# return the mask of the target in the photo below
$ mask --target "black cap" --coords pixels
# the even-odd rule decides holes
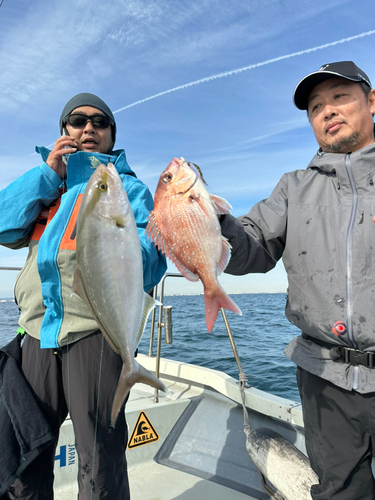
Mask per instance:
[[[303,110],[307,110],[308,106],[308,97],[315,86],[330,78],[337,76],[353,81],[358,82],[364,81],[371,89],[372,87],[370,80],[366,74],[351,61],[341,61],[323,65],[319,70],[308,75],[299,82],[294,91],[293,97],[293,101],[297,108]]]
[[[60,133],[63,134],[63,127],[69,114],[75,109],[82,106],[90,106],[100,110],[115,123],[111,126],[112,134],[113,146],[116,138],[116,125],[113,113],[108,106],[102,99],[95,95],[90,93],[80,93],[71,98],[67,103],[64,108],[61,114],[59,122],[60,129]]]

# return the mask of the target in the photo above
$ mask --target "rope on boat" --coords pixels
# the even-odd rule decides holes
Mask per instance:
[[[235,343],[224,309],[220,308],[227,331],[232,348],[238,368],[239,372],[240,390],[241,394],[244,417],[244,430],[247,440],[247,435],[246,430],[251,431],[251,428],[245,402],[245,388],[249,387],[248,383],[248,377],[243,371]],[[258,471],[260,475],[262,486],[264,490],[272,500],[286,500],[270,487],[267,485],[265,476],[261,472],[257,466]]]
[[[251,427],[249,422],[249,418],[246,406],[245,399],[245,388],[249,387],[248,383],[248,377],[243,371],[242,367],[232,333],[223,308],[220,308],[222,314],[229,338],[235,358],[238,368],[239,372],[239,376],[240,388],[243,410],[244,418],[244,430],[246,437],[246,441],[248,438],[248,432],[245,431],[251,431]],[[272,500],[285,500],[283,496],[278,493],[268,485],[267,485],[265,476],[264,476],[257,466],[260,476],[263,489]]]

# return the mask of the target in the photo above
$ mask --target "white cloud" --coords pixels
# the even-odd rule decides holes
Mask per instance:
[[[217,57],[221,54],[225,60],[238,50],[243,50],[253,40],[253,47],[280,32],[287,32],[290,25],[297,20],[328,7],[322,2],[312,8],[307,0],[303,0],[298,6],[273,0],[267,2],[239,5],[235,2],[220,2],[220,9],[214,0],[193,0],[187,4],[181,1],[153,0],[112,0],[110,7],[104,2],[85,0],[52,0],[48,2],[38,1],[29,6],[15,4],[6,11],[9,18],[4,19],[5,28],[0,32],[0,58],[2,65],[0,80],[0,105],[3,113],[16,110],[33,96],[43,95],[45,102],[75,85],[94,86],[108,78],[116,78],[120,65],[131,70],[142,65],[145,69],[144,79],[155,81],[150,69],[168,67],[167,78],[171,73],[170,63],[180,67],[190,68],[192,64],[203,61],[208,73],[211,68],[217,68]],[[157,76],[162,80],[163,72]]]
[[[0,179],[0,190],[7,186],[21,175],[38,164],[40,158],[38,155],[38,160],[30,157],[22,158],[9,155],[0,156],[0,170],[1,174]]]
[[[274,142],[275,138],[281,139],[283,135],[288,132],[295,132],[301,129],[309,128],[310,126],[305,116],[301,117],[301,118],[283,122],[271,123],[267,130],[267,132],[258,136],[251,136],[247,139],[240,142],[232,143],[231,145],[216,149],[214,152],[211,152],[210,156],[201,160],[201,165],[212,163],[216,163],[230,159],[236,159],[248,156],[249,154],[249,150],[261,146],[266,146],[269,144]],[[231,151],[235,151],[235,154],[230,155]],[[225,156],[224,153],[229,154],[229,156]]]
[[[154,18],[157,4],[140,0],[127,2],[113,0],[109,8],[106,3],[83,0],[65,0],[61,2],[56,0],[48,2],[34,2],[31,9],[21,8],[11,14],[18,19],[9,20],[7,30],[3,30],[0,36],[0,57],[2,68],[0,79],[0,105],[3,111],[15,110],[32,96],[44,92],[48,95],[60,91],[75,80],[76,73],[82,74],[82,67],[95,61],[102,67],[96,57],[100,51],[100,45],[109,33],[116,39],[119,35],[114,32],[113,26],[120,26],[118,33],[127,31],[128,39],[138,43],[142,22],[151,23]],[[90,70],[85,78],[92,77]],[[99,66],[95,66],[96,74]],[[116,72],[114,66],[111,71]],[[107,75],[101,75],[102,79]]]

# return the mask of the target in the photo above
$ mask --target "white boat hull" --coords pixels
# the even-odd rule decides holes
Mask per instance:
[[[168,388],[168,394],[159,393],[159,403],[154,403],[154,390],[142,384],[134,386],[125,411],[129,429],[129,440],[127,454],[129,478],[132,500],[229,500],[239,500],[250,499],[265,500],[269,497],[263,492],[258,471],[251,461],[245,448],[246,437],[243,431],[243,416],[239,386],[237,381],[222,372],[174,361],[162,359],[160,366],[160,377]],[[250,423],[253,428],[264,427],[272,428],[305,453],[302,413],[300,404],[251,388],[246,390],[246,402],[249,411]],[[62,427],[56,455],[55,472],[55,499],[76,499],[77,458],[74,446],[74,435],[71,422],[68,418]],[[150,371],[155,371],[155,358],[139,355],[137,360]],[[146,421],[147,426],[139,425]]]

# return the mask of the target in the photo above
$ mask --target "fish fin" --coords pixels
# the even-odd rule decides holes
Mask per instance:
[[[173,252],[168,246],[163,236],[158,227],[156,220],[154,211],[151,211],[148,217],[149,221],[146,227],[145,233],[147,234],[149,239],[154,242],[155,246],[164,253],[167,258],[172,261],[183,276],[190,281],[194,282],[199,281],[199,276],[191,271],[182,264],[178,259]]]
[[[146,293],[144,293],[144,305],[138,328],[138,331],[136,339],[136,345],[134,346],[134,350],[136,349],[140,341],[146,325],[148,317],[150,313],[157,305],[161,305],[161,303]]]
[[[190,270],[185,266],[181,263],[174,253],[170,250],[160,232],[158,238],[155,244],[165,255],[169,260],[173,262],[182,275],[188,280],[194,282],[199,281],[199,276]]]
[[[231,250],[232,248],[228,240],[223,236],[222,237],[222,250],[220,260],[217,262],[218,268],[217,270],[219,275],[224,271],[228,264],[231,256]]]
[[[145,231],[145,233],[150,240],[154,243],[154,245],[166,255],[167,255],[168,248],[164,238],[158,226],[155,215],[155,211],[150,211],[148,218],[148,222]]]
[[[206,321],[207,328],[210,334],[211,333],[218,314],[219,309],[223,308],[231,311],[242,316],[242,312],[234,302],[225,292],[219,284],[212,292],[208,293],[206,288],[204,294],[205,303]]]
[[[138,371],[137,378],[137,382],[143,383],[151,386],[164,392],[168,392],[163,382],[152,373],[141,365],[135,360],[135,362],[137,366]]]
[[[176,266],[177,268],[184,277],[188,280],[192,282],[196,282],[200,280],[198,275],[194,273],[186,267],[170,252],[169,251],[166,255]]]
[[[145,229],[145,234],[147,234],[148,238],[152,240],[154,239],[151,236],[152,229],[153,229],[155,225],[157,225],[154,211],[149,212],[148,221],[146,228]]]
[[[120,411],[131,388],[136,383],[141,382],[166,392],[166,386],[154,375],[142,366],[134,359],[133,370],[130,371],[128,365],[123,364],[122,370],[118,382],[113,402],[111,414],[111,427],[114,428]]]
[[[165,255],[168,259],[172,261],[183,276],[188,280],[192,282],[196,282],[199,281],[199,276],[195,273],[190,270],[185,266],[181,263],[174,253],[170,250],[162,236],[161,236],[157,246]]]
[[[212,203],[217,214],[223,214],[230,213],[232,207],[228,202],[227,200],[218,196],[214,195],[210,194],[212,195],[209,195]]]

